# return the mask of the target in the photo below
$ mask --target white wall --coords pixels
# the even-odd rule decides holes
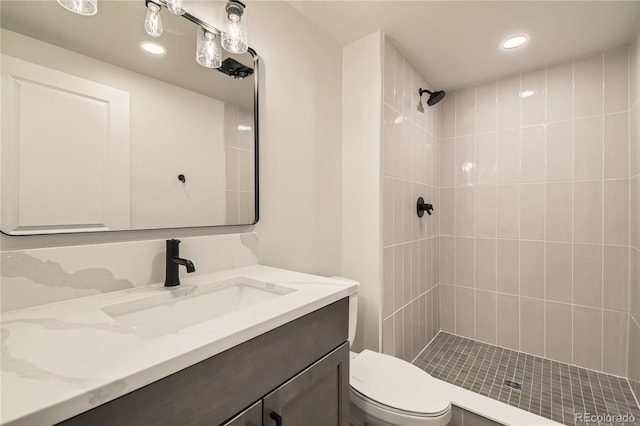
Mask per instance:
[[[382,33],[376,32],[343,47],[343,86],[342,101],[343,105],[342,156],[343,163],[342,196],[342,271],[345,276],[360,281],[357,332],[353,350],[370,349],[380,350],[381,299],[382,295],[382,217],[381,186],[382,182],[381,165],[382,89]]]
[[[340,274],[341,239],[341,203],[340,199],[341,163],[341,104],[341,48],[325,37],[286,2],[248,2],[247,12],[250,17],[250,45],[260,54],[260,221],[255,228],[259,234],[258,257],[260,263],[318,274]],[[224,227],[192,229],[125,232],[102,234],[14,237],[0,236],[3,251],[9,248],[42,247],[202,235],[247,231],[253,227]],[[211,2],[190,2],[188,8],[205,20],[220,4]]]
[[[249,1],[247,7],[250,29],[250,44],[258,52],[260,59],[260,220],[256,228],[260,236],[259,259],[262,264],[321,274],[340,274],[340,238],[341,215],[340,211],[341,159],[341,48],[335,43],[328,39],[287,3],[272,1]],[[214,7],[209,1],[187,3],[193,13],[215,23],[219,15],[219,1]]]

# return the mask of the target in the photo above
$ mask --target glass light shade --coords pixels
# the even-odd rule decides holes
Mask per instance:
[[[166,5],[167,3],[167,9],[174,14],[179,15],[181,15],[185,13],[184,9],[183,8],[183,0],[167,0]]]
[[[216,39],[216,35],[199,27],[198,30],[197,36],[196,59],[197,63],[204,67],[211,68],[219,68],[222,63],[222,54],[221,49]]]
[[[150,36],[157,37],[161,36],[163,32],[163,27],[161,19],[159,12],[160,10],[160,6],[152,2],[147,2],[147,12],[145,20],[144,25],[146,31]]]
[[[58,3],[66,9],[77,14],[88,16],[97,14],[97,0],[57,0]]]
[[[229,1],[224,8],[228,18],[226,27],[222,33],[222,46],[226,51],[237,54],[245,53],[248,49],[248,33],[246,23],[246,18],[243,20],[242,18],[245,12],[244,6],[237,2]]]

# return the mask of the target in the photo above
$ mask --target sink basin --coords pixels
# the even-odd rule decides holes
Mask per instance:
[[[205,321],[231,313],[247,309],[285,295],[296,290],[287,287],[242,277],[211,283],[196,285],[181,285],[173,289],[162,288],[162,293],[131,301],[105,306],[100,309],[121,324],[131,327],[135,334],[145,338],[151,338],[176,331]]]

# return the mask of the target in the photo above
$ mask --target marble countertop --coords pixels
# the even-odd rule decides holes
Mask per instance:
[[[243,277],[289,287],[295,291],[251,307],[157,336],[144,336],[105,313],[103,307],[129,302],[170,291],[161,284],[130,289],[8,312],[0,316],[1,340],[1,370],[0,423],[4,425],[42,425],[56,423],[93,408],[203,360],[356,292],[358,284],[354,281],[322,277],[256,265],[188,278],[183,273],[181,290],[236,277]]]

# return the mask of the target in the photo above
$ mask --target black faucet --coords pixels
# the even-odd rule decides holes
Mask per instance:
[[[180,285],[179,274],[179,265],[183,265],[186,267],[187,273],[195,272],[195,267],[192,261],[188,259],[179,258],[179,248],[180,240],[171,239],[166,241],[166,271],[165,286],[170,287]]]

